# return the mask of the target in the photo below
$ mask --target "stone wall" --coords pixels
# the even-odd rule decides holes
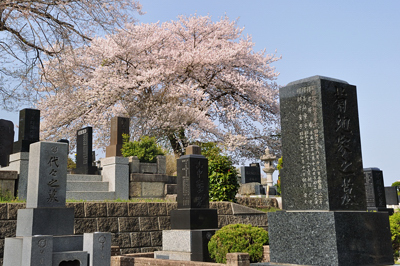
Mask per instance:
[[[67,207],[75,207],[75,223],[74,234],[80,234],[94,232],[111,232],[112,236],[112,246],[119,246],[121,250],[121,254],[149,252],[161,250],[162,244],[162,230],[170,230],[170,211],[177,208],[177,203],[144,203],[122,202],[80,202],[76,203],[67,203]],[[268,225],[266,213],[256,211],[252,209],[236,204],[228,202],[211,202],[209,207],[218,209],[218,216],[219,228],[228,224],[240,223],[249,224],[267,229]],[[5,237],[15,237],[17,216],[17,210],[25,207],[24,203],[0,203],[0,257],[2,261]]]

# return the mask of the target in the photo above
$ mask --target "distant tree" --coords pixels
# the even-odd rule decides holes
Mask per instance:
[[[78,129],[89,124],[95,129],[97,147],[105,147],[108,143],[110,118],[114,116],[131,117],[131,137],[138,139],[143,135],[153,136],[169,145],[177,156],[182,155],[188,143],[195,140],[223,142],[225,147],[243,156],[251,157],[260,156],[266,146],[276,148],[277,143],[275,138],[279,111],[277,100],[278,88],[274,81],[278,75],[270,64],[280,59],[275,56],[253,51],[254,44],[249,37],[242,37],[242,31],[235,22],[225,17],[214,23],[209,16],[182,16],[176,21],[139,25],[127,24],[126,28],[104,38],[94,38],[90,46],[81,47],[62,54],[60,60],[51,60],[43,64],[43,84],[38,91],[46,94],[38,103],[37,107],[41,109],[42,119],[43,138],[56,140],[60,136],[72,139]]]
[[[141,11],[141,6],[137,1],[127,0],[5,0],[0,0],[0,101],[4,102],[1,106],[6,109],[19,108],[18,101],[30,100],[30,90],[25,91],[20,83],[28,80],[37,73],[35,66],[42,63],[42,59],[55,58],[66,49],[87,44],[96,35],[113,32],[117,28],[121,28],[126,22],[133,22],[133,14]]]

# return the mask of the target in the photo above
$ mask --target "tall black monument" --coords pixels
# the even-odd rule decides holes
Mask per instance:
[[[13,149],[13,153],[22,152],[29,152],[30,143],[31,144],[39,141],[40,127],[40,110],[27,108],[20,111],[19,122],[19,128],[18,141],[14,142]]]
[[[77,152],[76,165],[75,174],[96,174],[97,170],[97,167],[93,166],[92,142],[92,127],[86,127],[77,131],[77,143],[76,141],[77,148]]]
[[[343,81],[319,76],[309,78],[290,83],[280,90],[282,140],[282,153],[286,163],[281,171],[281,182],[283,211],[269,214],[269,229],[271,262],[306,265],[380,265],[393,264],[388,212],[367,212],[365,189],[362,161],[357,104],[356,87]]]
[[[1,167],[5,167],[9,165],[9,155],[13,153],[14,131],[14,125],[12,121],[11,121],[0,119],[0,165]]]

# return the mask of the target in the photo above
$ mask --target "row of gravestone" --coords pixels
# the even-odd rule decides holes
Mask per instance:
[[[32,109],[24,109],[20,111],[19,122],[19,128],[18,141],[14,142],[14,125],[11,121],[0,119],[0,166],[5,167],[9,165],[9,158],[11,153],[25,152],[29,152],[30,143],[31,144],[39,141],[40,129],[40,110]],[[76,142],[77,142],[76,169],[75,173],[80,174],[94,174],[97,172],[97,168],[93,164],[94,160],[92,146],[92,138],[93,132],[92,127],[86,127],[77,131],[77,135]],[[129,134],[129,119],[121,117],[113,117],[111,120],[111,135],[110,146],[106,147],[106,157],[121,156],[122,141],[122,134]],[[68,143],[68,140],[62,139],[58,141]]]

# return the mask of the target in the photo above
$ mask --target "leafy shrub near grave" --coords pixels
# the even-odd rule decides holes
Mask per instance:
[[[393,185],[390,186],[394,187],[393,186],[397,187],[397,194],[400,195],[400,182],[398,181],[395,182],[391,184]]]
[[[237,181],[238,173],[236,169],[233,165],[232,161],[227,155],[222,155],[222,151],[216,144],[212,142],[206,143],[201,143],[202,153],[208,160],[209,193],[209,201],[235,201],[235,196],[240,186]]]
[[[400,243],[400,212],[395,212],[393,215],[389,216],[390,225],[391,235],[392,247],[393,251],[393,255],[396,261],[399,257]]]
[[[140,162],[156,162],[156,156],[165,154],[160,145],[156,144],[156,140],[154,137],[142,136],[139,141],[129,141],[129,135],[123,133],[123,145],[121,150],[123,157],[137,156]]]
[[[210,255],[210,257],[218,263],[226,263],[226,253],[243,252],[250,254],[250,262],[261,262],[263,255],[263,245],[269,244],[268,232],[261,228],[250,225],[242,224],[231,224],[221,228],[212,237],[208,244],[208,248]]]

